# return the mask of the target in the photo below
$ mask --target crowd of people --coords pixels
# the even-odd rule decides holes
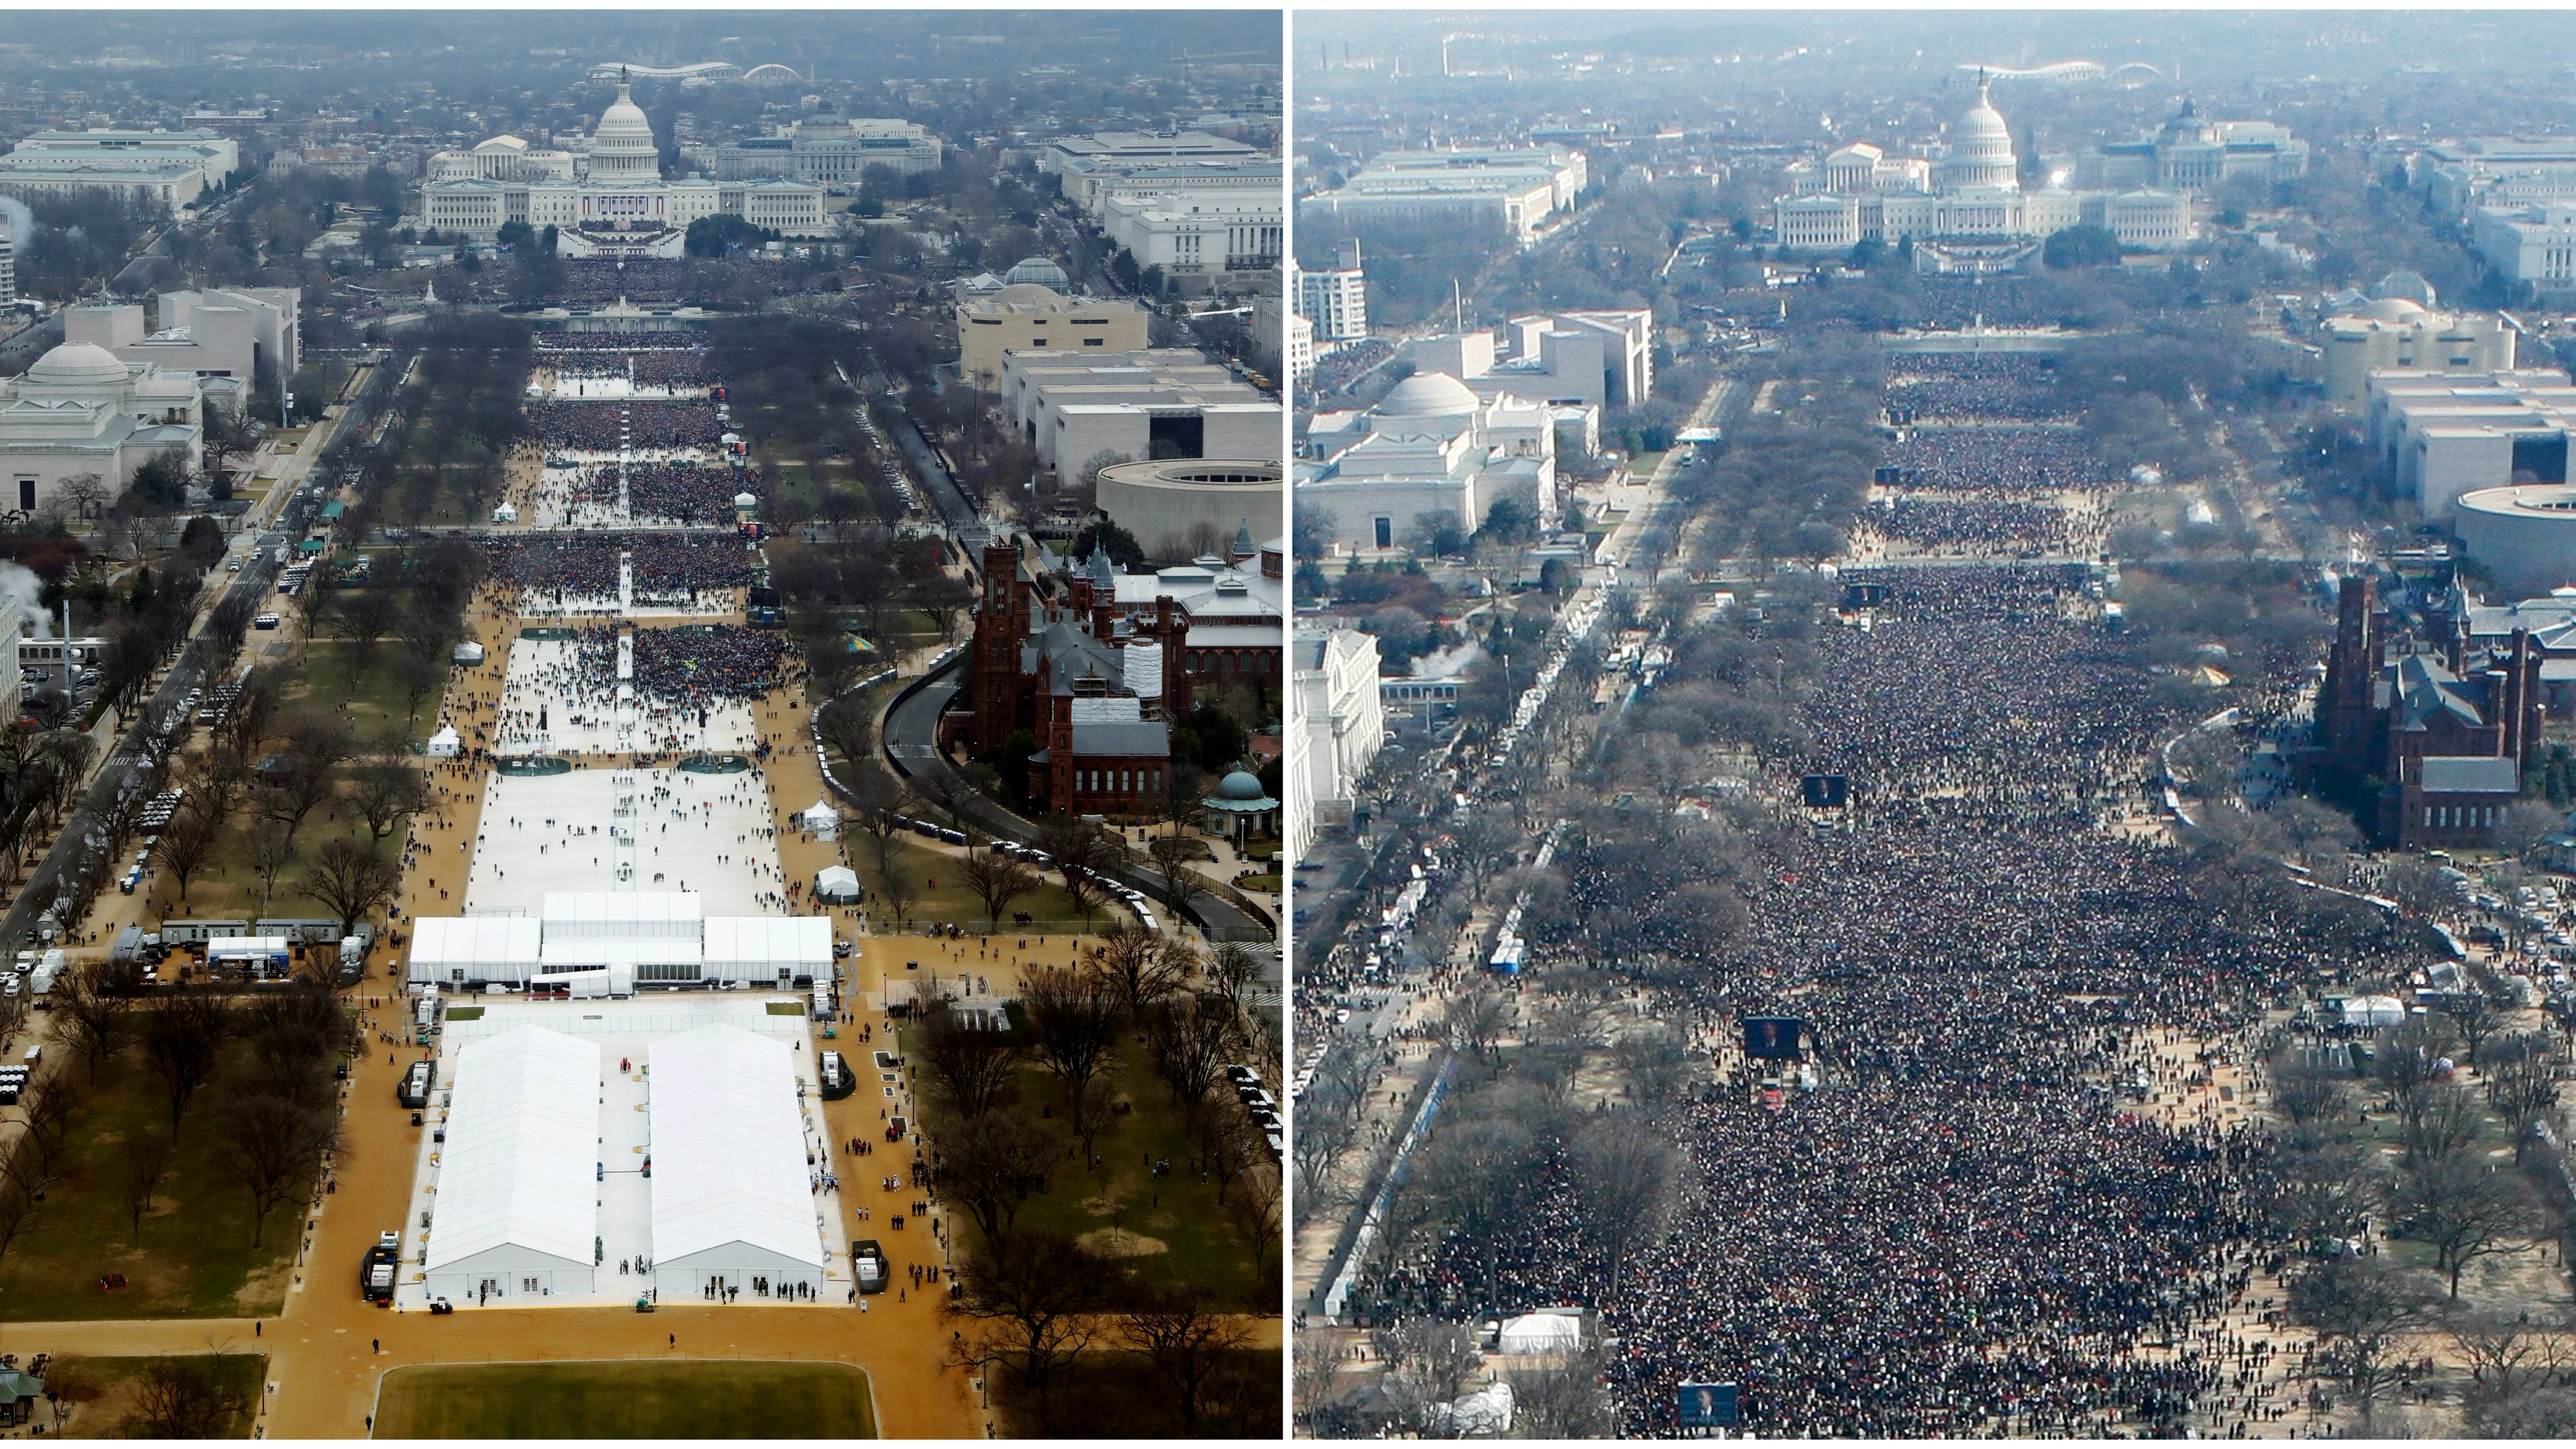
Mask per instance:
[[[643,533],[609,533],[521,540],[504,535],[485,539],[494,554],[494,573],[517,586],[519,612],[552,613],[615,609],[621,594],[621,555],[632,556],[634,601],[637,605],[700,612],[719,610],[733,603],[731,591],[749,585],[752,556],[738,539],[729,536],[681,537]]]
[[[2150,1112],[2193,1068],[2138,1046],[2156,1034],[2193,1042],[2242,1040],[2265,1002],[2362,958],[2403,955],[2400,924],[2372,926],[2390,939],[2325,942],[2292,911],[2235,897],[2162,842],[2108,827],[2142,796],[2157,742],[2179,724],[2132,647],[2088,617],[2080,565],[1846,569],[1845,583],[1886,585],[1869,629],[1827,629],[1803,722],[1815,743],[1802,768],[1849,774],[1848,828],[1781,831],[1742,879],[1746,921],[1706,958],[1651,973],[1645,1015],[1684,1026],[1712,1050],[1715,1085],[1665,1118],[1687,1159],[1669,1236],[1627,1264],[1610,1299],[1570,1154],[1562,1154],[1499,1239],[1437,1241],[1369,1281],[1370,1312],[1396,1318],[1593,1302],[1619,1344],[1609,1375],[1628,1433],[1674,1433],[1680,1383],[1740,1383],[1746,1426],[1788,1436],[2125,1435],[2277,1418],[2289,1408],[2253,1375],[2254,1345],[2224,1330],[2274,1253],[2257,1186],[2269,1142],[2243,1121]],[[1748,1060],[1734,1047],[1737,1021],[1777,1012],[1806,1019],[1811,1076]],[[1573,896],[1604,903],[1634,894],[1576,842],[1566,853]],[[1500,1302],[1471,1300],[1491,1259]]]
[[[712,405],[701,401],[637,400],[631,405],[612,402],[560,402],[532,411],[536,439],[549,452],[611,453],[623,448],[664,450],[715,446],[723,431]]]
[[[2023,423],[2066,420],[2075,416],[2083,400],[2060,389],[2054,356],[2034,353],[1990,353],[1982,354],[1925,354],[1892,359],[1885,394],[1891,419],[1909,412],[1916,417]]]
[[[2012,497],[2106,486],[2115,481],[2115,470],[2091,448],[2082,432],[2070,427],[1943,427],[1913,426],[1882,449],[1881,466],[1896,469],[1895,486]]]
[[[640,461],[622,465],[625,514],[618,513],[621,492],[620,465],[584,467],[552,496],[569,526],[580,526],[605,522],[662,523],[682,525],[725,525],[735,521],[735,499],[745,491],[761,497],[766,491],[759,469],[742,469],[686,458]]]
[[[1865,518],[1884,538],[1915,545],[1975,552],[2063,551],[2069,544],[2071,518],[2065,510],[2055,504],[1999,499],[1957,500],[1905,495],[1875,505]]]
[[[780,685],[786,658],[782,636],[777,632],[730,625],[700,625],[674,629],[634,630],[633,683],[638,695],[689,707],[758,700]],[[617,681],[616,631],[590,628],[581,633],[575,655],[575,678],[583,696],[614,698]]]

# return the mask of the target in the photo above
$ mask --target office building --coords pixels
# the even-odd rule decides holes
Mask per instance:
[[[1000,385],[1002,408],[1037,451],[1041,464],[1075,476],[1098,460],[1233,459],[1282,462],[1281,406],[1196,350],[1172,348],[1094,355],[1072,350],[1012,352],[1005,356]]]
[[[1342,242],[1333,267],[1311,270],[1295,270],[1293,294],[1297,313],[1311,324],[1313,340],[1331,345],[1361,340],[1368,336],[1365,275],[1358,241]]]
[[[1356,228],[1378,221],[1498,224],[1513,244],[1525,244],[1562,214],[1569,214],[1588,181],[1588,164],[1582,152],[1544,148],[1494,149],[1382,153],[1338,188],[1301,199],[1298,212],[1302,220],[1339,219]]]
[[[980,388],[998,387],[1007,356],[1016,352],[1083,352],[1125,355],[1148,347],[1149,313],[1136,302],[1123,299],[1071,296],[1037,283],[1014,282],[986,295],[959,301],[954,312],[960,347],[960,374]]]

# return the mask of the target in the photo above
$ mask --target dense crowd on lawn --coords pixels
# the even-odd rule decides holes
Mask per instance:
[[[2083,400],[2060,387],[2054,359],[2043,354],[1933,354],[1892,360],[1884,397],[1889,410],[1909,409],[1917,420],[2028,422],[2062,421],[2076,417]]]
[[[502,536],[486,540],[498,557],[495,572],[519,587],[521,612],[551,613],[613,610],[619,598],[621,553],[633,555],[635,603],[697,612],[720,611],[732,602],[731,591],[748,585],[753,556],[736,537],[717,535],[696,539],[666,535],[612,533],[522,540]]]
[[[550,452],[614,452],[624,447],[665,450],[716,446],[723,431],[712,404],[700,401],[678,402],[639,400],[629,404],[614,402],[561,402],[531,410],[531,418],[539,444]]]
[[[2072,428],[1951,428],[1915,427],[1883,447],[1880,464],[1899,470],[1896,486],[2003,496],[2102,487],[2116,481],[2115,470],[2092,449],[2082,433]]]
[[[1363,1285],[1371,1319],[1506,1314],[1555,1303],[1595,1303],[1622,1349],[1609,1363],[1628,1433],[1673,1433],[1675,1387],[1690,1380],[1741,1383],[1749,1428],[1794,1436],[2105,1435],[2219,1422],[2236,1434],[2296,1410],[2254,1372],[2267,1352],[2220,1324],[2276,1255],[2253,1190],[2267,1142],[2207,1115],[2160,1121],[2121,1099],[2125,1088],[2171,1091],[2199,1067],[2142,1045],[2160,1036],[2251,1059],[2259,1007],[2283,990],[2409,953],[2400,926],[2377,918],[2326,940],[2293,904],[2201,875],[2171,847],[2103,828],[2141,790],[2157,741],[2177,723],[2135,652],[2085,619],[2079,566],[1846,569],[1844,582],[1888,586],[1869,631],[1828,627],[1802,721],[1815,743],[1799,766],[1851,775],[1850,829],[1787,831],[1741,879],[1746,921],[1706,955],[1649,972],[1647,1015],[1706,1033],[1719,1083],[1670,1117],[1687,1163],[1669,1238],[1625,1264],[1612,1299],[1575,1170],[1585,1119],[1501,1227],[1476,1239],[1435,1236]],[[1739,1019],[1778,1011],[1808,1019],[1820,1090],[1784,1089],[1731,1047]],[[1607,870],[1580,840],[1565,851],[1568,893],[1586,913],[1654,911],[1633,871]]]

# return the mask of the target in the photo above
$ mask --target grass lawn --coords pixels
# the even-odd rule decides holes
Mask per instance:
[[[834,1363],[659,1361],[408,1366],[387,1372],[380,1385],[374,1434],[377,1438],[662,1439],[743,1438],[809,1439],[877,1437],[867,1374],[854,1366]]]
[[[135,1246],[122,1192],[123,1143],[130,1130],[168,1123],[166,1099],[153,1087],[136,1050],[130,1049],[104,1066],[89,1104],[76,1122],[70,1176],[51,1187],[32,1224],[0,1258],[0,1323],[167,1317],[273,1316],[282,1305],[301,1219],[292,1209],[271,1212],[264,1226],[262,1247],[253,1248],[250,1196],[222,1175],[217,1155],[224,1103],[220,1084],[201,1091],[183,1122],[167,1179],[141,1224],[140,1247]],[[114,1293],[102,1291],[100,1279],[115,1272],[126,1275],[130,1286]],[[251,1048],[236,1042],[225,1053],[228,1068],[244,1059]]]
[[[380,641],[368,659],[365,674],[353,676],[357,650],[351,642],[334,639],[307,640],[299,679],[286,694],[289,707],[304,702],[341,713],[344,723],[361,742],[374,742],[391,729],[403,727],[408,705],[396,682],[394,664],[402,646],[390,638]],[[413,747],[418,748],[435,729],[444,687],[424,695],[408,729]]]
[[[1103,1166],[1098,1174],[1081,1171],[1070,1159],[1019,1207],[1013,1226],[1054,1230],[1104,1246],[1114,1241],[1145,1250],[1128,1258],[1142,1284],[1157,1287],[1196,1284],[1217,1301],[1250,1313],[1275,1313],[1278,1293],[1264,1254],[1257,1252],[1219,1201],[1215,1182],[1202,1185],[1188,1167],[1195,1151],[1168,1091],[1130,1035],[1125,1039],[1112,1077],[1119,1099],[1132,1104],[1132,1112],[1111,1119],[1094,1144]],[[1028,1116],[1060,1105],[1053,1077],[1042,1068],[1029,1067],[1021,1074],[1019,1111]],[[935,1103],[924,1106],[934,1135],[943,1129],[946,1111]],[[973,1234],[972,1218],[961,1210],[952,1215],[964,1233]],[[1166,1176],[1153,1177],[1149,1164],[1167,1161],[1173,1166]]]
[[[61,1437],[77,1439],[122,1438],[124,1421],[135,1409],[151,1359],[138,1357],[94,1358],[81,1355],[78,1362],[96,1377],[102,1392],[98,1399],[77,1408],[61,1427]],[[233,1353],[215,1357],[217,1381],[248,1409],[231,1415],[216,1437],[249,1439],[264,1376],[265,1354]],[[49,1410],[45,1422],[51,1423]]]
[[[985,905],[964,883],[961,858],[937,852],[919,843],[919,836],[897,837],[891,855],[892,866],[910,883],[918,896],[909,913],[910,922],[970,923],[984,919]],[[1006,905],[1005,918],[1024,911],[1033,917],[1031,926],[1007,925],[1005,932],[1089,932],[1115,917],[1107,907],[1099,908],[1087,925],[1062,888],[1059,876],[1043,871],[1041,888]],[[876,866],[875,841],[862,834],[852,844],[853,868],[866,892],[864,904],[874,919],[890,919],[881,895],[883,878]],[[945,820],[934,810],[922,813],[921,818]]]

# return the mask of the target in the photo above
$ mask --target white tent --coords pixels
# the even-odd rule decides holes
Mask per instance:
[[[584,1296],[593,1292],[598,1213],[595,1178],[600,1130],[601,1052],[599,1045],[535,1026],[469,1042],[459,1050],[453,1100],[438,1166],[436,1206],[426,1238],[425,1287],[429,1294],[466,1302]]]
[[[411,984],[453,987],[472,982],[524,982],[539,969],[543,958],[541,923],[527,917],[414,917],[407,979]]]
[[[518,521],[519,513],[515,505],[505,502],[496,506],[491,512],[491,521],[495,523],[513,523]]]
[[[455,758],[461,753],[461,739],[454,726],[442,726],[426,743],[425,752],[428,756],[442,758]]]
[[[793,1056],[785,1042],[717,1023],[655,1041],[647,1048],[653,1169],[651,1200],[654,1283],[666,1305],[706,1300],[712,1284],[751,1292],[751,1279],[764,1276],[780,1288],[801,1284],[825,1291],[822,1229],[806,1161],[807,1141],[799,1106]]]
[[[478,642],[467,640],[455,645],[451,655],[453,663],[470,666],[483,664],[486,658],[486,652],[484,646]]]
[[[2394,997],[2382,995],[2366,995],[2348,999],[2342,1008],[2345,1025],[2362,1029],[2377,1029],[2399,1026],[2406,1020],[2407,1010],[2403,1003]]]
[[[1475,1392],[1450,1403],[1429,1406],[1426,1429],[1434,1436],[1453,1438],[1498,1438],[1509,1434],[1515,1406],[1514,1394],[1508,1381],[1498,1379]]]
[[[826,801],[819,801],[801,813],[799,818],[804,829],[814,833],[820,840],[829,841],[837,839],[837,829],[841,818],[839,812]]]
[[[846,867],[833,866],[816,873],[815,890],[817,899],[827,902],[855,902],[862,899],[862,893],[856,874]]]
[[[832,959],[831,921],[822,917],[710,917],[705,920],[703,977],[713,981],[735,981],[784,989],[829,977]]]
[[[1506,1320],[1500,1325],[1496,1344],[1497,1352],[1507,1355],[1524,1355],[1579,1351],[1581,1344],[1581,1318],[1578,1310],[1551,1310],[1522,1315]]]

